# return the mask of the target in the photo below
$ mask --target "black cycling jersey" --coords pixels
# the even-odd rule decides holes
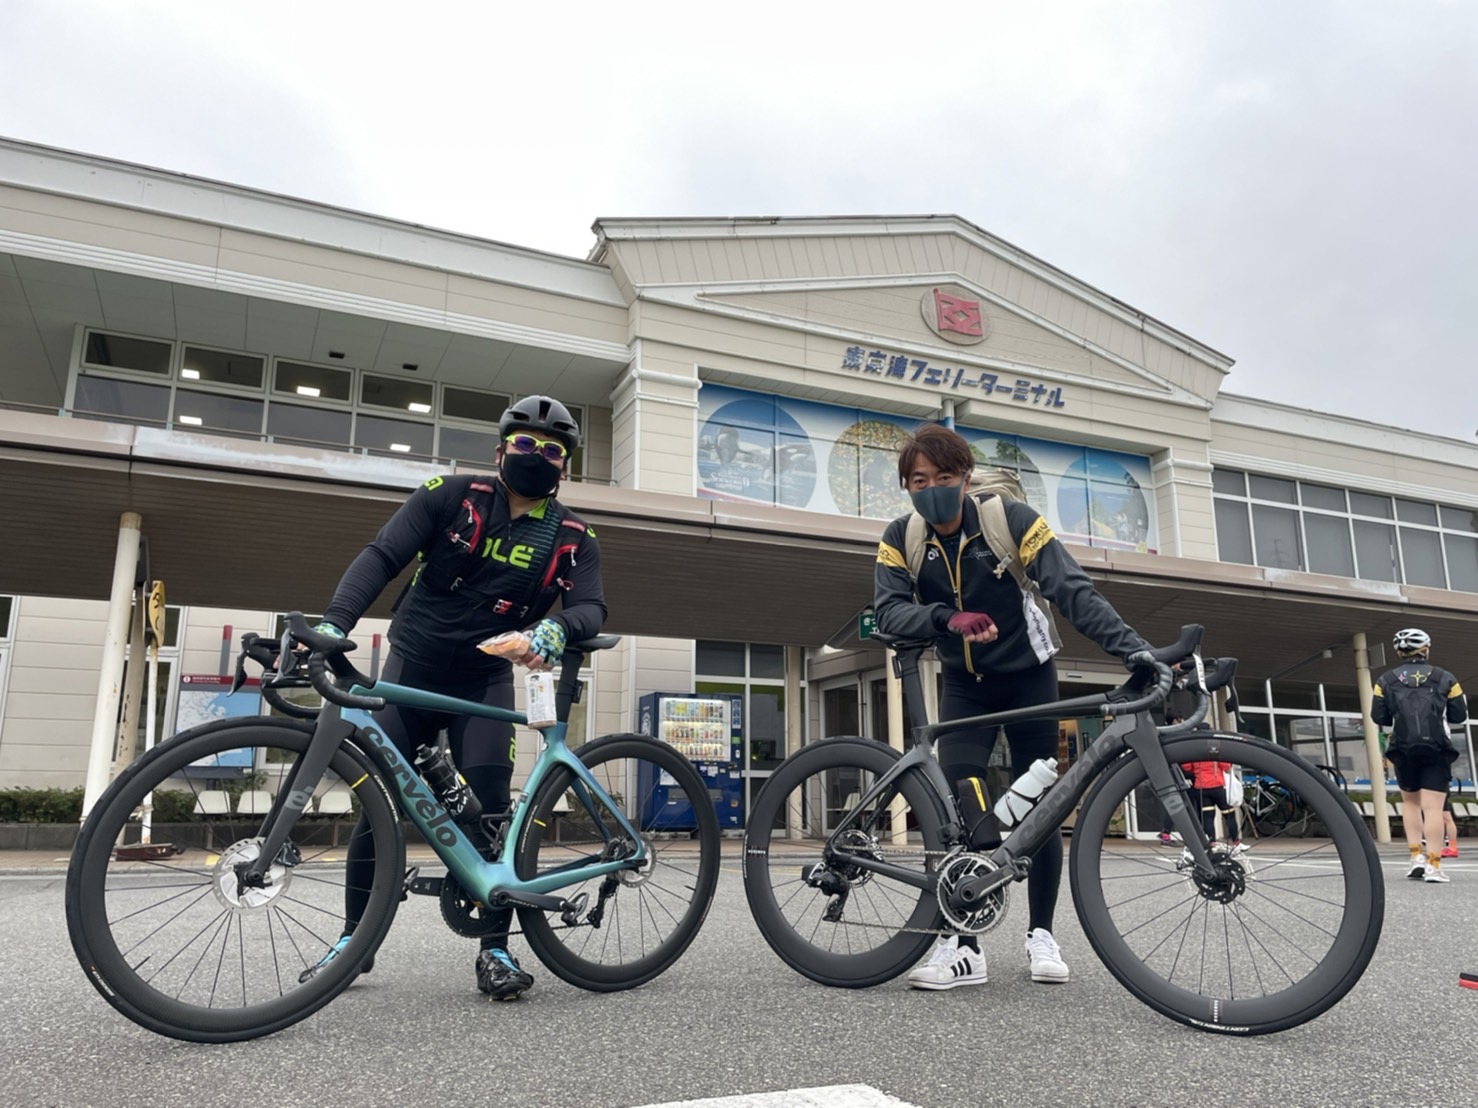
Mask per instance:
[[[474,649],[478,641],[506,631],[527,628],[546,615],[558,599],[561,611],[553,618],[565,626],[571,643],[598,634],[606,616],[598,545],[593,531],[552,497],[521,517],[511,519],[506,489],[496,477],[462,475],[431,478],[411,495],[345,571],[322,618],[348,632],[383,590],[414,558],[422,563],[396,610],[389,633],[393,649],[418,664],[460,673],[495,666],[499,660]]]

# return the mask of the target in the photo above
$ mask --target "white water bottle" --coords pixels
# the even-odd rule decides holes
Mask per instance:
[[[1057,761],[1054,757],[1035,761],[1025,773],[1015,780],[993,809],[995,815],[1002,827],[1011,827],[1021,819],[1038,801],[1047,788],[1057,779]]]

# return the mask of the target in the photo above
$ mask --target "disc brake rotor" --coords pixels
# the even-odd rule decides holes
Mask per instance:
[[[236,912],[250,911],[263,907],[284,894],[292,879],[292,870],[280,862],[274,862],[265,873],[263,887],[243,887],[238,877],[237,868],[255,860],[260,856],[261,839],[245,839],[237,842],[223,850],[215,866],[212,881],[213,891],[218,901],[229,910]]]

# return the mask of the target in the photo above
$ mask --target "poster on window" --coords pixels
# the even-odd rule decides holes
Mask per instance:
[[[900,484],[897,466],[898,450],[918,420],[707,384],[699,392],[696,475],[699,496],[887,520],[909,512],[911,505]],[[980,467],[1006,467],[1018,472],[1027,499],[1065,542],[1115,549],[1156,552],[1157,538],[1149,462],[1145,457],[970,428],[959,428]]]

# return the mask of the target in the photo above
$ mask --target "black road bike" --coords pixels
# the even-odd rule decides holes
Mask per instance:
[[[1071,893],[1084,934],[1105,967],[1138,999],[1173,1020],[1208,1031],[1248,1036],[1288,1029],[1315,1018],[1339,1001],[1358,981],[1374,953],[1382,928],[1385,894],[1377,853],[1361,816],[1327,777],[1291,751],[1253,736],[1199,728],[1214,689],[1231,682],[1236,660],[1212,661],[1210,676],[1197,653],[1202,628],[1191,625],[1175,644],[1136,656],[1134,678],[1108,693],[942,723],[923,719],[918,660],[932,642],[880,638],[893,649],[914,743],[907,753],[861,738],[828,738],[808,745],[781,763],[754,800],[744,844],[744,887],[754,917],[769,946],[796,971],[825,985],[857,988],[884,983],[912,967],[940,935],[989,932],[1006,916],[1009,884],[1026,878],[1033,853],[1077,810],[1068,863]],[[995,849],[971,849],[956,798],[934,755],[934,739],[951,731],[1034,718],[1085,718],[1099,714],[1112,721]],[[1226,761],[1287,791],[1317,821],[1322,837],[1285,835],[1272,826],[1248,848],[1207,837],[1181,765],[1199,761]],[[1126,837],[1126,810],[1151,796],[1157,797],[1183,842],[1167,846]],[[1157,726],[1152,713],[1173,685],[1175,665],[1199,700],[1195,713],[1173,726]]]

